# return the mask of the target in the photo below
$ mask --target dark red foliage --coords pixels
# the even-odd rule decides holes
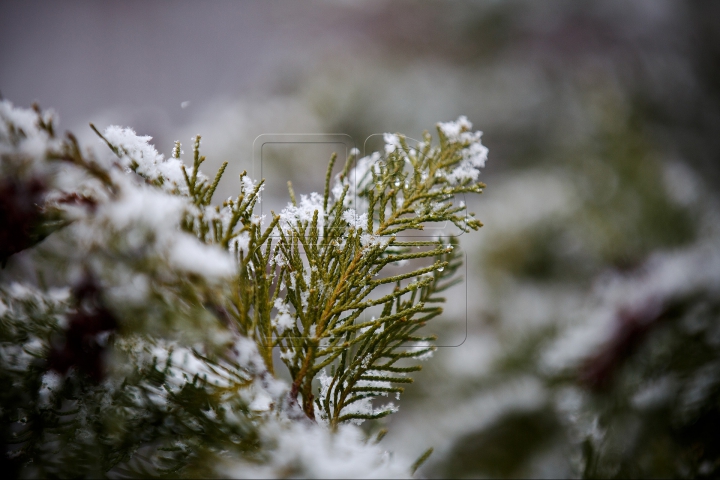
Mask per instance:
[[[64,195],[57,200],[58,203],[63,204],[70,204],[80,206],[86,206],[89,210],[94,211],[97,205],[97,201],[90,197],[73,192]]]
[[[48,358],[48,368],[65,374],[70,368],[74,368],[99,383],[104,377],[104,357],[108,337],[117,329],[118,324],[114,315],[103,303],[101,297],[101,291],[92,277],[88,277],[74,289],[74,295],[77,301],[77,310],[69,316],[69,326],[65,333],[64,343],[52,349]]]
[[[34,242],[34,230],[40,222],[42,214],[41,210],[46,187],[45,183],[36,177],[27,181],[20,181],[15,178],[0,179],[0,262],[3,266],[10,256],[31,246]]]
[[[653,328],[664,316],[665,309],[659,300],[650,300],[641,306],[633,309],[623,309],[618,312],[615,330],[613,334],[603,347],[598,352],[587,359],[581,368],[579,378],[580,382],[590,388],[597,391],[607,388],[611,382],[616,372],[621,366],[639,347]]]

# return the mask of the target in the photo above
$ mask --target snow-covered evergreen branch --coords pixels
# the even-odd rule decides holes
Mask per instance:
[[[183,164],[179,142],[167,160],[144,138],[128,128],[110,127],[99,134],[106,146],[84,152],[73,136],[57,137],[51,114],[20,109],[0,101],[0,260],[7,265],[0,284],[0,376],[4,385],[0,415],[4,454],[24,476],[137,476],[238,474],[238,470],[265,475],[289,461],[307,475],[342,475],[346,468],[361,468],[352,474],[392,476],[409,474],[409,465],[399,468],[346,424],[384,417],[398,408],[394,404],[372,405],[374,397],[399,395],[422,359],[431,356],[434,337],[421,332],[424,325],[442,312],[440,293],[456,281],[461,258],[456,238],[419,241],[402,236],[433,222],[450,222],[465,232],[482,226],[455,197],[483,190],[477,179],[488,153],[466,119],[438,125],[439,147],[426,132],[420,146],[413,150],[401,135],[385,134],[385,152],[361,158],[353,151],[340,175],[332,179],[333,156],[327,173],[325,191],[296,197],[291,187],[288,207],[266,219],[253,213],[265,184],[240,175],[240,194],[216,206],[211,201],[226,165],[211,179],[201,172],[200,136],[193,139],[191,168]],[[305,435],[332,449],[336,439],[345,439],[348,458],[362,459],[341,465],[317,465],[317,451],[293,450],[281,438]],[[277,349],[292,378],[291,386],[277,379],[272,349]],[[433,263],[386,275],[389,266],[418,259]],[[380,310],[377,318],[362,320],[374,307]]]

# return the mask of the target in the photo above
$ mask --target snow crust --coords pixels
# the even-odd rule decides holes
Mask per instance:
[[[183,163],[179,158],[170,158],[166,160],[163,155],[158,153],[154,146],[150,142],[153,137],[137,135],[133,129],[116,126],[108,126],[103,135],[110,143],[118,149],[121,163],[126,167],[136,166],[136,171],[144,177],[154,181],[164,178],[163,188],[169,190],[176,190],[187,193],[187,187],[182,169]]]
[[[290,203],[281,211],[280,216],[279,228],[287,235],[291,235],[294,229],[301,222],[305,222],[312,223],[313,217],[317,211],[318,218],[317,223],[319,232],[322,232],[325,220],[325,215],[322,196],[316,192],[313,192],[309,195],[301,195],[299,205],[294,205]]]
[[[451,184],[461,183],[465,181],[477,181],[480,174],[480,169],[484,167],[488,157],[488,148],[481,144],[482,131],[471,132],[472,124],[465,116],[460,116],[456,121],[450,122],[438,123],[438,128],[444,135],[449,143],[462,145],[462,160],[446,177]]]

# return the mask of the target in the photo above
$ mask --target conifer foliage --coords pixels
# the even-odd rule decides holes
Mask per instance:
[[[84,151],[72,135],[57,136],[52,113],[16,108],[6,101],[0,101],[0,260],[5,266],[0,278],[0,426],[2,463],[16,475],[33,477],[64,476],[407,476],[418,467],[390,457],[353,424],[390,415],[398,407],[382,397],[398,396],[436,346],[422,327],[442,312],[440,294],[456,281],[462,257],[456,237],[411,237],[431,223],[448,222],[464,233],[482,226],[458,199],[483,191],[478,176],[488,153],[467,119],[437,124],[438,146],[428,132],[414,148],[402,135],[386,134],[384,151],[363,157],[353,150],[340,174],[332,176],[336,156],[329,161],[324,192],[297,196],[290,187],[288,207],[266,218],[255,213],[265,184],[241,174],[239,195],[216,205],[211,202],[226,165],[212,179],[201,172],[200,136],[193,138],[191,166],[184,163],[179,141],[167,159],[133,130],[114,126],[97,133],[106,145]],[[287,368],[291,382],[280,381],[280,369]],[[409,262],[410,266],[394,274],[391,267]]]

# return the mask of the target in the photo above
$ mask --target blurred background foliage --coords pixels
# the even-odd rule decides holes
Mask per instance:
[[[469,206],[486,225],[479,234],[460,238],[468,258],[467,298],[451,299],[441,327],[464,343],[458,348],[441,348],[402,399],[400,412],[388,421],[387,449],[413,455],[434,445],[435,453],[419,472],[428,477],[714,477],[720,470],[720,324],[720,241],[717,200],[720,177],[720,3],[710,1],[553,1],[407,2],[121,2],[3,2],[0,6],[0,91],[18,106],[36,101],[60,111],[63,126],[92,139],[87,123],[128,125],[155,138],[157,148],[168,153],[174,140],[201,133],[208,162],[232,161],[219,196],[235,194],[237,173],[252,168],[252,139],[263,133],[347,133],[360,148],[369,135],[390,131],[418,138],[423,128],[465,114],[483,134],[491,155],[484,177],[487,193]],[[288,173],[322,179],[327,158],[318,158],[316,166],[301,155],[285,158]]]

